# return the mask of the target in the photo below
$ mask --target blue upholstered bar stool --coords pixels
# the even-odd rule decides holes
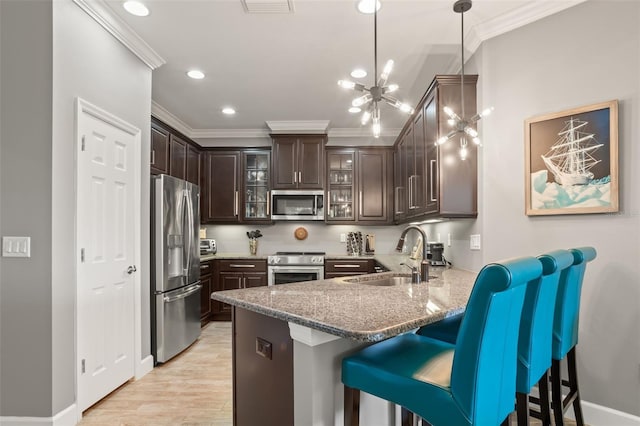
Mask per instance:
[[[373,345],[342,359],[342,379],[345,393],[344,426],[359,425],[359,390],[364,391],[402,406],[405,412],[415,413],[434,426],[483,425],[497,425],[506,421],[513,408],[516,380],[516,357],[521,314],[528,282],[539,279],[542,273],[541,262],[531,256],[487,265],[480,271],[471,294],[455,345],[412,333],[403,334]]]
[[[574,260],[572,253],[566,250],[557,250],[538,256],[543,266],[543,276],[537,281],[532,282],[527,287],[520,325],[518,344],[518,357],[516,387],[516,393],[518,425],[529,425],[529,395],[533,387],[538,383],[540,391],[540,412],[534,416],[541,418],[544,425],[550,425],[551,415],[549,403],[548,377],[547,372],[551,366],[551,348],[555,303],[559,287],[559,283],[564,271],[572,265]],[[457,337],[459,325],[465,314],[425,326],[418,330],[418,334],[436,338],[449,342],[454,342]]]
[[[552,405],[556,426],[563,425],[564,413],[571,404],[573,406],[576,422],[578,426],[584,425],[579,393],[575,353],[578,340],[578,330],[581,290],[587,263],[596,258],[596,250],[592,247],[581,247],[570,250],[574,259],[573,264],[566,272],[566,276],[561,281],[555,306],[555,310],[553,331],[551,381],[552,393]],[[567,370],[568,380],[562,380],[560,365],[565,356],[567,360]],[[569,391],[566,397],[562,398],[562,386],[568,387]]]

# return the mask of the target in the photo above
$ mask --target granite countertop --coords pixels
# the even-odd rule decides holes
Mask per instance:
[[[458,313],[463,312],[477,273],[457,269],[440,267],[429,269],[432,277],[428,283],[414,284],[407,283],[390,286],[369,285],[365,282],[347,282],[355,277],[348,277],[272,286],[213,292],[212,298],[238,307],[349,339],[360,341],[376,342]],[[372,280],[400,275],[397,271],[359,276],[357,280]],[[395,262],[404,256],[394,256]]]

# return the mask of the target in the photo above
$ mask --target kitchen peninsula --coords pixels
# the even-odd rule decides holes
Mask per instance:
[[[450,268],[431,268],[429,283],[412,284],[397,259],[385,265],[392,272],[226,291],[213,293],[212,298],[233,305],[234,409],[234,424],[238,426],[249,424],[342,425],[343,395],[340,377],[340,363],[343,356],[371,343],[382,340],[463,311],[475,280],[476,273]],[[370,395],[363,395],[361,401],[361,424],[395,425],[395,406]]]

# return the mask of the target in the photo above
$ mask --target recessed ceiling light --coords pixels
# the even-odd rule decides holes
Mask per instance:
[[[373,14],[374,12],[374,3],[375,5],[375,10],[380,10],[381,6],[381,2],[378,0],[360,0],[357,4],[357,8],[361,13],[366,14]]]
[[[129,1],[125,1],[123,4],[124,9],[132,15],[144,17],[149,15],[149,9],[142,3],[138,1],[131,0]]]
[[[354,114],[357,113],[361,112],[361,108],[357,107],[350,107],[348,110],[349,112]]]
[[[205,75],[202,71],[196,70],[191,70],[187,72],[187,74],[188,76],[193,79],[202,79],[206,76]]]
[[[224,107],[221,112],[227,115],[232,115],[236,113],[235,109],[230,107]]]
[[[363,69],[355,69],[349,74],[354,78],[363,78],[367,76],[367,72]]]

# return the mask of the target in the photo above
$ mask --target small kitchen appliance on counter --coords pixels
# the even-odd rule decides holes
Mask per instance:
[[[217,252],[217,248],[216,241],[215,239],[211,239],[203,238],[204,239],[200,239],[200,254],[201,256],[205,255],[209,255],[216,254]]]
[[[428,243],[428,252],[430,255],[430,266],[446,266],[446,261],[443,254],[444,248],[443,243]]]

